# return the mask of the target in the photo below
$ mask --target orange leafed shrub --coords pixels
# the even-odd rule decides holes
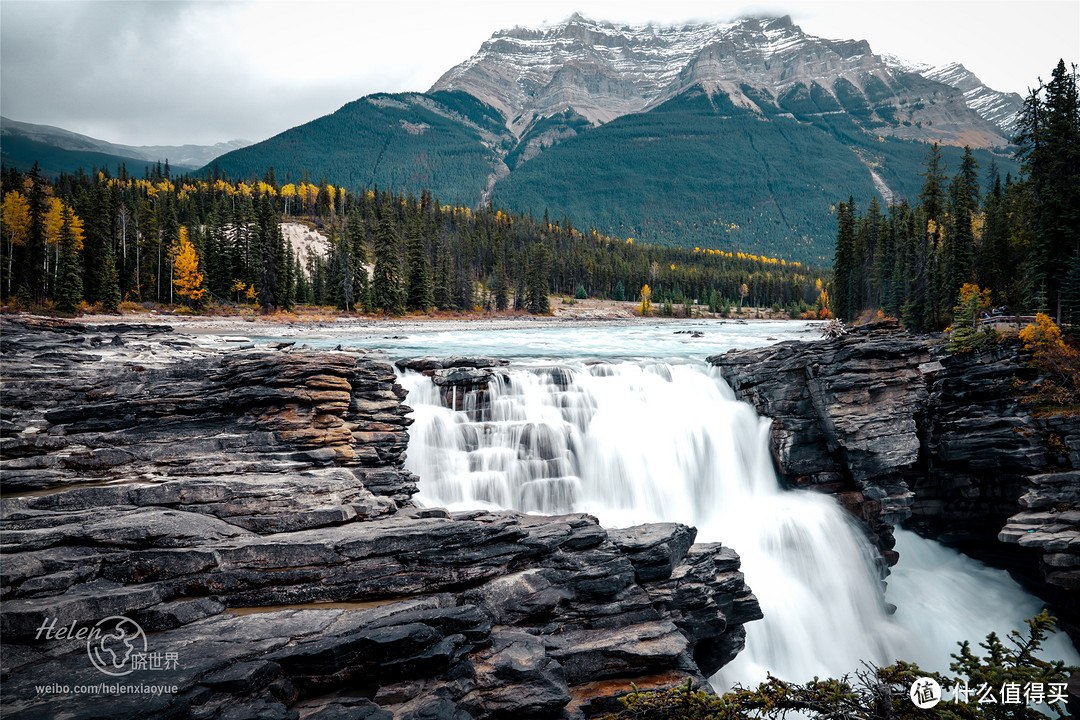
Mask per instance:
[[[1061,331],[1049,316],[1038,312],[1035,324],[1027,325],[1019,334],[1025,349],[1032,352],[1033,364],[1043,376],[1043,380],[1036,386],[1032,401],[1049,410],[1063,409],[1080,411],[1080,387],[1080,352],[1068,345],[1062,337]]]

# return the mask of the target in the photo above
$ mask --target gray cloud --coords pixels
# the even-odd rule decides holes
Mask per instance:
[[[712,0],[668,0],[664,3],[603,0],[548,0],[544,3],[509,3],[490,0],[415,0],[406,6],[356,0],[253,2],[152,2],[148,0],[64,2],[0,0],[0,112],[16,120],[53,125],[123,144],[206,144],[242,137],[256,141],[329,112],[367,93],[426,90],[443,72],[469,56],[497,28],[560,21],[579,9],[587,15],[629,22],[680,22],[692,18],[726,19],[740,14],[790,12],[811,34],[869,39],[874,49],[928,62],[961,61],[993,87],[1022,92],[1040,74],[1047,78],[1058,57],[1080,61],[1076,29],[1080,5],[1074,2],[925,2],[902,0],[847,2],[812,0],[747,4]]]

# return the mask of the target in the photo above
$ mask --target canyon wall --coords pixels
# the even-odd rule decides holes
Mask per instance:
[[[773,420],[771,435],[774,458],[782,478],[790,486],[832,493],[859,518],[889,564],[897,562],[891,531],[898,523],[947,542],[994,565],[1005,567],[1050,602],[1074,640],[1080,633],[1080,418],[1066,414],[1039,414],[1025,400],[1025,391],[1039,379],[1026,352],[1014,341],[970,353],[950,354],[939,344],[903,332],[898,323],[885,321],[831,341],[787,342],[764,348],[730,352],[708,358],[740,397]]]

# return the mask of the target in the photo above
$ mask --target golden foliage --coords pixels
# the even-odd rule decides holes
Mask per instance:
[[[187,228],[181,225],[179,235],[179,247],[174,266],[174,283],[177,293],[194,301],[198,301],[206,291],[202,286],[203,280],[203,275],[199,268],[199,259],[194,247],[188,238]]]
[[[978,285],[973,283],[964,283],[960,289],[957,307],[953,308],[956,313],[969,304],[974,298],[978,309],[982,309],[990,307],[991,299],[991,292],[989,288],[985,289],[980,289]]]
[[[1024,344],[1024,349],[1036,353],[1059,350],[1065,346],[1060,329],[1047,314],[1037,313],[1035,323],[1028,325],[1020,331],[1019,338]]]
[[[1045,410],[1053,412],[1064,411],[1075,412],[1080,409],[1080,352],[1066,344],[1058,327],[1049,316],[1038,312],[1035,324],[1027,325],[1018,335],[1025,349],[1032,352],[1033,366],[1043,375],[1043,381],[1036,386],[1034,394],[1029,400],[1039,404]]]
[[[30,223],[30,217],[29,204],[25,197],[19,191],[12,191],[5,194],[2,205],[2,218],[4,238],[12,245],[24,245],[29,235]]]
[[[640,314],[643,316],[649,316],[651,313],[651,309],[652,305],[651,300],[652,291],[648,284],[645,284],[642,288],[640,293],[641,301],[639,308]]]

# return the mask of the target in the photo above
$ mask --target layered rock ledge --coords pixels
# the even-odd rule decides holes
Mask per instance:
[[[731,548],[694,542],[694,529],[670,523],[607,532],[591,516],[538,517],[509,512],[455,513],[412,505],[417,479],[402,469],[409,414],[391,366],[363,354],[274,349],[180,336],[154,328],[4,321],[2,331],[4,405],[0,435],[4,499],[0,500],[2,676],[4,717],[403,718],[587,717],[632,681],[641,687],[674,685],[689,675],[702,680],[734,657],[744,644],[743,624],[762,616]],[[68,638],[120,615],[137,622],[147,635],[118,656],[124,675],[106,675],[91,662],[86,640]],[[104,683],[141,687],[142,692],[78,692]]]
[[[1065,415],[1038,416],[1023,400],[1025,387],[1038,380],[1027,355],[1016,343],[1005,343],[973,353],[954,355],[924,338],[906,334],[895,322],[883,322],[831,341],[785,343],[747,351],[734,351],[708,358],[738,395],[772,419],[772,449],[781,477],[790,485],[832,493],[861,520],[889,563],[896,562],[891,531],[900,521],[926,535],[943,539],[996,565],[1007,567],[1051,602],[1075,639],[1080,633],[1080,472],[1080,417]]]

